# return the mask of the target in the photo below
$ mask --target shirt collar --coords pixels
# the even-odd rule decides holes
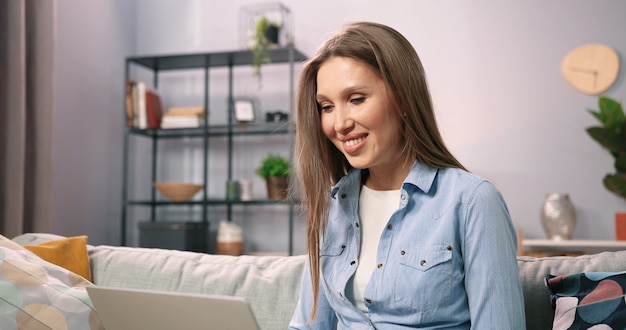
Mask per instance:
[[[416,160],[404,183],[412,184],[421,190],[425,193],[428,193],[432,186],[438,171],[438,169],[425,164],[423,164]]]
[[[336,193],[342,188],[347,187],[360,186],[361,176],[361,170],[353,168],[348,173],[348,174],[341,178],[332,188],[331,197],[336,199]]]
[[[428,193],[433,184],[438,171],[438,169],[421,163],[416,160],[403,184],[410,184],[420,189],[425,193]],[[340,179],[332,188],[331,197],[335,198],[338,191],[344,187],[352,187],[353,185],[360,186],[361,178],[361,170],[357,169],[351,169],[348,174]]]

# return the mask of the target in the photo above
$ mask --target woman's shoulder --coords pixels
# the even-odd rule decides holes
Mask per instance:
[[[474,173],[458,168],[446,168],[438,170],[438,178],[441,184],[447,186],[457,187],[457,189],[463,190],[468,192],[484,194],[499,194],[499,191],[493,183],[486,178],[478,174]]]

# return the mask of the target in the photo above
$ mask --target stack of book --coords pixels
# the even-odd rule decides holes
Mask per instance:
[[[158,92],[147,87],[143,82],[127,81],[125,91],[127,123],[128,127],[133,128],[145,129],[150,128],[159,128],[161,125],[162,115],[163,113],[161,100]]]
[[[199,127],[204,125],[205,111],[204,107],[200,106],[191,106],[187,107],[170,107],[168,110],[163,116],[161,124],[161,128],[186,128]]]

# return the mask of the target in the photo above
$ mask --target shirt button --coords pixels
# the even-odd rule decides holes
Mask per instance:
[[[406,200],[406,195],[404,194],[401,195],[401,200]]]
[[[403,249],[400,253],[401,255],[405,255],[406,253]]]
[[[345,249],[346,247],[346,245],[341,245],[341,249]]]
[[[392,230],[393,226],[390,224],[388,224],[387,228],[388,230]]]
[[[358,229],[359,226],[359,223],[355,223],[355,225]]]
[[[341,195],[341,198],[344,199],[348,196],[344,193],[344,194]]]
[[[354,265],[356,262],[355,261],[351,261],[350,264],[350,265]]]
[[[366,300],[365,298],[365,302],[368,304],[371,304],[372,302],[372,300],[368,298]]]
[[[420,265],[423,266],[426,264],[426,260],[421,260]]]
[[[452,250],[452,248],[449,244],[449,246],[447,246],[447,250],[450,251]]]
[[[380,263],[377,265],[377,269],[378,267],[379,269],[383,267],[383,265],[384,264]]]

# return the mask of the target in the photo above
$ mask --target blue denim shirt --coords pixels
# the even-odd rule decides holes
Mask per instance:
[[[516,259],[517,249],[517,237],[506,205],[499,191],[488,181],[462,170],[450,168],[436,169],[416,162],[402,186],[399,207],[391,217],[378,242],[376,267],[364,291],[365,303],[370,312],[366,314],[357,309],[345,296],[348,282],[358,266],[361,235],[359,228],[358,205],[361,183],[360,170],[353,170],[333,188],[328,222],[321,248],[321,274],[318,312],[315,319],[308,323],[313,300],[308,262],[305,268],[300,298],[289,329],[333,329],[337,323],[345,329],[525,329],[524,306]]]

